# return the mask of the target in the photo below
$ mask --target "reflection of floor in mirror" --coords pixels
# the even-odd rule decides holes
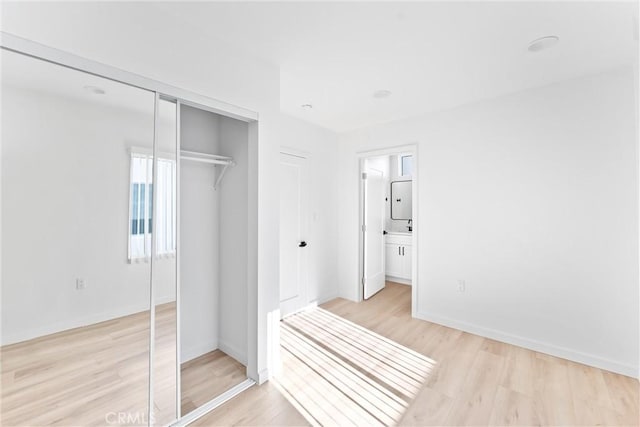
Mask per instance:
[[[182,415],[185,415],[236,385],[246,380],[246,367],[220,350],[215,350],[200,356],[183,364],[181,368]]]
[[[2,347],[0,353],[2,359],[1,382],[0,425],[109,425],[147,425],[149,326],[149,312],[142,312],[87,326],[65,331]],[[156,315],[155,365],[156,370],[155,407],[157,423],[167,424],[175,418],[176,407],[175,398],[175,345],[176,317],[175,302],[157,306]]]
[[[1,425],[104,425],[109,423],[111,417],[118,417],[119,413],[128,414],[126,424],[146,424],[147,418],[148,384],[149,312],[142,312],[88,326],[69,330],[2,347],[0,353],[2,358],[1,377]]]
[[[154,356],[154,419],[157,425],[167,425],[176,419],[176,413],[177,409],[176,400],[176,310],[175,303],[169,303],[157,306],[155,319],[156,329]]]
[[[10,345],[0,347],[1,366],[0,425],[7,426],[42,425],[146,425],[148,396],[149,312],[142,312],[87,326],[65,331]],[[182,368],[183,415],[246,379],[245,367],[217,349],[186,363]],[[176,409],[176,358],[176,315],[175,302],[157,306],[154,368],[155,382],[154,394],[155,420],[158,425],[167,425],[175,419]]]

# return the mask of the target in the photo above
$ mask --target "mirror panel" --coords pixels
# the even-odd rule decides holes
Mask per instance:
[[[134,149],[149,152],[153,149],[154,93],[15,53],[2,50],[2,145],[1,149],[2,201],[2,327],[1,331],[2,383],[2,425],[146,425],[149,421],[149,360],[151,267],[149,249],[152,165],[132,155]]]
[[[398,220],[408,220],[412,219],[412,181],[395,181],[391,183],[391,219]]]
[[[155,162],[157,185],[154,189],[155,207],[156,256],[153,263],[153,283],[155,319],[153,369],[153,388],[154,410],[153,425],[167,425],[178,419],[177,402],[177,341],[176,282],[177,204],[177,175],[176,154],[177,144],[176,121],[177,107],[175,102],[159,99],[156,144],[157,157]]]

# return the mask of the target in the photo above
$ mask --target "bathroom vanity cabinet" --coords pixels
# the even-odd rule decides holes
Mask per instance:
[[[411,258],[412,244],[412,233],[392,232],[386,235],[385,248],[386,276],[387,280],[405,284],[411,284],[412,266]]]

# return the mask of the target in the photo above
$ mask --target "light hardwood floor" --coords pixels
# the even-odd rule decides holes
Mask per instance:
[[[384,290],[369,300],[358,304],[337,298],[316,310],[295,315],[281,322],[282,373],[262,386],[253,387],[201,419],[193,425],[368,425],[383,424],[416,425],[568,425],[580,426],[611,425],[627,426],[638,425],[638,380],[410,318],[410,287],[389,282]],[[148,378],[148,312],[138,314],[1,348],[1,425],[105,425],[106,412],[146,413]],[[217,383],[223,389],[244,379],[244,367],[218,351],[188,362],[183,368],[183,408],[187,410],[210,399]],[[170,305],[158,307],[156,344],[158,373],[155,403],[159,416],[170,418],[175,404],[171,396],[175,396],[175,321],[175,308]]]
[[[294,316],[281,323],[283,373],[260,387],[254,387],[197,421],[194,425],[300,425],[305,424],[350,425],[396,424],[403,425],[516,425],[593,426],[602,425],[635,426],[639,420],[639,385],[638,380],[412,318],[410,314],[410,287],[388,282],[387,287],[368,301],[357,303],[335,298],[319,310]]]
[[[181,372],[181,410],[183,416],[206,403],[236,385],[247,379],[245,366],[220,350],[215,350],[182,364]]]

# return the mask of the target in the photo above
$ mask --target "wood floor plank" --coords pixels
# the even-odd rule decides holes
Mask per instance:
[[[513,391],[532,397],[536,396],[536,391],[542,387],[542,380],[537,371],[538,362],[535,352],[523,348],[512,346],[507,347],[503,343],[500,347],[505,350],[501,352],[505,362],[505,368],[502,375],[501,381],[501,385]]]
[[[497,392],[494,401],[488,425],[499,426],[540,426],[544,424],[540,414],[544,408],[534,398],[502,386],[498,386]]]
[[[456,390],[454,403],[448,419],[448,425],[489,425],[491,416],[497,393],[500,379],[504,365],[504,358],[495,354],[478,350],[475,355],[468,373],[464,379],[464,383]]]
[[[232,387],[246,380],[246,368],[239,362],[219,350],[214,350],[182,364],[181,371],[181,410],[183,416],[203,405]]]
[[[579,401],[588,402],[590,404],[606,408],[612,408],[613,404],[609,395],[609,391],[602,374],[602,370],[573,362],[568,362],[568,374],[574,400],[574,402]]]
[[[638,402],[640,401],[640,394],[637,380],[605,371],[602,372],[613,407],[621,416],[624,423],[631,424],[640,420],[640,415]]]
[[[454,399],[430,388],[425,386],[416,397],[414,403],[409,406],[398,424],[409,426],[439,426],[446,425],[449,415],[454,403]]]

